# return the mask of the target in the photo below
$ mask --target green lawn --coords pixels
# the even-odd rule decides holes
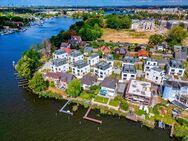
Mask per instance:
[[[107,104],[108,100],[108,98],[105,98],[100,96],[96,96],[94,100],[95,102],[104,103],[102,104]]]
[[[111,99],[109,103],[109,105],[116,107],[120,106],[119,105],[119,102],[120,101],[116,100]]]

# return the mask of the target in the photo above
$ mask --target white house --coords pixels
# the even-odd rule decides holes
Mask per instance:
[[[97,66],[94,68],[94,74],[99,78],[97,79],[102,80],[106,77],[111,75],[112,73],[112,67],[109,63],[105,62],[101,62],[95,65]]]
[[[72,64],[73,63],[80,60],[84,60],[84,55],[80,52],[76,50],[73,50],[69,55],[69,60]]]
[[[67,72],[69,69],[69,64],[65,61],[67,60],[61,59],[53,59],[51,64],[51,68],[53,72]]]
[[[134,65],[137,60],[135,57],[127,56],[125,56],[123,60],[122,66],[127,65]]]
[[[61,50],[57,50],[53,52],[53,59],[66,59],[67,61],[68,57],[68,53],[64,52],[66,51]]]
[[[88,58],[87,63],[91,65],[92,66],[97,64],[98,62],[99,64],[99,55],[96,53],[92,53]]]
[[[157,60],[150,58],[149,58],[145,60],[144,63],[144,72],[146,72],[146,70],[149,70],[154,67],[158,67],[158,63]]]
[[[114,78],[106,77],[101,83],[100,85],[101,87],[99,94],[101,96],[108,97],[112,97],[113,98],[116,94],[117,88],[118,80]]]
[[[145,76],[145,80],[146,79],[158,85],[162,85],[164,80],[165,80],[165,74],[164,70],[162,70],[156,67],[151,68],[150,70],[146,70]]]
[[[124,80],[136,79],[136,77],[137,73],[134,65],[124,65],[122,69],[121,79]]]
[[[106,58],[107,63],[109,63],[112,67],[114,64],[114,59],[112,54],[108,54]]]
[[[167,44],[158,44],[156,47],[157,51],[162,51],[166,50]]]
[[[184,68],[182,63],[179,61],[174,60],[170,60],[168,64],[167,65],[167,71],[168,75],[172,75],[183,76],[185,71],[185,68]]]
[[[78,78],[82,78],[82,76],[83,76],[90,72],[90,65],[86,63],[86,62],[82,60],[77,60],[79,61],[74,62],[72,68],[72,74],[76,76]]]

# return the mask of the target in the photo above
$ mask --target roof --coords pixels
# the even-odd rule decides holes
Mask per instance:
[[[55,50],[53,54],[58,55],[60,55],[66,53],[64,50]]]
[[[143,56],[148,57],[148,52],[144,50],[140,50],[138,53],[138,56]]]
[[[163,70],[157,67],[152,67],[154,68],[150,68],[153,70],[159,72],[163,72]]]
[[[107,48],[108,47],[102,46],[100,48],[102,52],[107,54],[108,53],[111,51]]]
[[[136,74],[136,70],[134,65],[124,65],[122,71],[123,73],[127,73]]]
[[[174,56],[176,60],[186,60],[187,58],[187,52],[175,52]]]
[[[116,54],[120,54],[125,55],[126,53],[126,49],[121,47],[122,48],[115,48],[114,51]]]
[[[175,81],[171,81],[167,80],[163,82],[165,83],[162,85],[169,87],[170,87],[176,90],[180,90],[181,87],[186,87],[184,86],[188,87],[188,83],[186,83]]]
[[[88,66],[88,64],[83,60],[80,60],[76,61],[73,65],[73,67],[76,67],[80,69],[81,68]]]
[[[182,63],[180,61],[174,60],[170,60],[168,64],[170,67],[174,68],[178,68],[183,69],[184,68]]]
[[[73,50],[70,54],[71,57],[77,57],[83,55],[80,51],[76,50]]]
[[[103,70],[105,70],[111,67],[111,65],[109,63],[105,62],[100,62],[96,64],[96,68]]]
[[[124,93],[126,89],[126,85],[127,87],[126,83],[120,83],[118,84],[117,93],[121,94],[125,94]]]
[[[92,85],[96,82],[97,78],[96,76],[92,76],[89,74],[85,75],[84,75],[81,80],[80,79],[82,86],[84,84],[88,85]]]
[[[157,60],[153,58],[147,58],[144,62],[146,63],[148,61],[153,62],[157,62]]]
[[[113,61],[114,59],[113,55],[112,54],[108,54],[107,57],[107,61]]]
[[[172,103],[177,106],[185,110],[187,110],[188,108],[188,106],[187,106],[180,102],[176,100],[173,100]]]
[[[67,64],[66,60],[62,59],[53,59],[52,61],[52,65],[56,67],[63,66],[61,65]]]
[[[71,46],[67,43],[63,43],[63,41],[60,46],[62,48],[66,48]]]
[[[125,56],[123,60],[124,63],[129,63],[134,64],[137,60],[137,58],[130,56]]]
[[[68,53],[70,53],[72,50],[69,48],[63,48],[64,51]]]
[[[101,82],[100,86],[103,87],[114,89],[116,88],[118,81],[117,79],[109,77],[107,77]]]
[[[92,53],[89,57],[90,58],[94,58],[98,56],[100,56],[96,53]]]
[[[131,80],[129,84],[128,90],[127,93],[130,94],[138,95],[139,96],[150,97],[152,96],[151,91],[151,84],[152,83],[143,81],[135,80]]]
[[[91,47],[85,47],[84,50],[85,53],[92,52],[93,48]]]

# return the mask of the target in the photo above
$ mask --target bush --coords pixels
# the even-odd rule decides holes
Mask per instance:
[[[128,102],[125,100],[123,100],[120,106],[121,108],[122,109],[126,111],[128,110],[129,106]]]

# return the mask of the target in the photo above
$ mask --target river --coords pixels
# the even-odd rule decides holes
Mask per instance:
[[[45,39],[56,34],[63,29],[68,29],[70,25],[76,22],[78,20],[62,17],[50,19],[42,26],[32,26],[26,31],[8,35],[0,36],[0,141],[70,141],[94,141],[98,140],[109,141],[148,141],[174,141],[175,139],[169,138],[169,130],[155,129],[152,130],[145,127],[141,128],[138,123],[131,122],[122,118],[105,116],[100,117],[103,121],[103,125],[98,125],[82,119],[82,117],[87,110],[81,107],[72,117],[58,112],[65,101],[58,101],[50,99],[39,98],[26,90],[17,86],[17,82],[14,75],[14,71],[12,67],[12,60],[17,61],[23,52],[28,49],[31,45],[42,42]],[[94,111],[92,114],[95,115]]]

